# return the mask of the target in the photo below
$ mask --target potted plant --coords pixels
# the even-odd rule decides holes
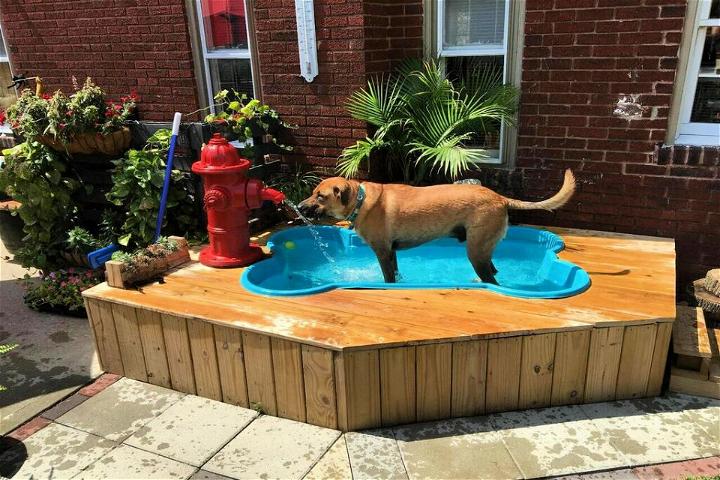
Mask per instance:
[[[110,156],[116,156],[128,149],[131,139],[131,133],[125,122],[134,112],[138,98],[135,93],[122,97],[118,103],[108,100],[104,91],[87,78],[83,86],[68,97],[60,90],[51,95],[38,93],[26,88],[18,98],[17,102],[8,108],[6,114],[12,128],[19,134],[28,139],[33,139],[57,151],[73,154],[90,154],[99,153]]]
[[[81,227],[75,227],[68,231],[67,237],[64,243],[66,248],[60,252],[62,257],[70,264],[89,268],[90,266],[87,257],[88,253],[105,245],[101,242],[87,230]]]
[[[154,243],[146,247],[130,253],[119,251],[114,253],[111,260],[105,263],[108,285],[117,288],[128,288],[134,285],[154,279],[160,276],[169,269],[187,262],[190,260],[187,240],[182,237],[161,237]]]

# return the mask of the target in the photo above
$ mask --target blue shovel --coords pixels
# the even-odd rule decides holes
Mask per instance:
[[[165,172],[164,181],[159,210],[157,219],[155,233],[153,239],[153,243],[157,241],[160,235],[165,213],[174,157],[174,153],[182,115],[180,112],[176,112],[174,116],[172,131],[168,153]],[[120,248],[116,244],[111,244],[88,254],[88,260],[92,268],[98,268],[111,258],[112,254]]]

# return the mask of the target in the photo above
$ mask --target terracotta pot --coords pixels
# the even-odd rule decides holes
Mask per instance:
[[[129,147],[131,139],[131,133],[129,127],[122,127],[121,129],[105,135],[94,133],[86,133],[78,135],[73,138],[72,142],[65,144],[48,136],[41,136],[37,138],[39,142],[59,152],[65,152],[71,155],[78,154],[86,154],[86,155],[98,153],[109,156],[118,156],[125,152]]]

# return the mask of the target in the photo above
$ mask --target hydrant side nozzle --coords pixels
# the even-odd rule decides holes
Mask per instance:
[[[285,195],[281,192],[277,190],[270,188],[265,188],[261,190],[261,198],[264,200],[271,200],[274,204],[278,205],[285,201]]]

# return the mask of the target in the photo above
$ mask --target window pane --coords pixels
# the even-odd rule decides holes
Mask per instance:
[[[443,47],[496,45],[501,46],[503,42],[505,24],[505,0],[445,0],[445,15]]]
[[[715,123],[720,123],[720,77],[699,77],[691,114],[690,122]]]
[[[4,57],[7,56],[7,55],[4,43],[2,36],[2,34],[0,31],[0,57]]]
[[[450,57],[445,59],[448,78],[456,85],[461,82],[470,85],[480,76],[489,75],[496,80],[495,84],[502,84],[503,78],[504,56],[488,56],[486,57]],[[487,149],[490,156],[495,157],[499,156],[500,134],[500,125],[497,121],[491,123],[479,124],[475,126],[476,131],[469,144]]]
[[[720,18],[720,0],[713,0],[711,6],[710,11],[709,18]]]
[[[253,87],[250,60],[245,60],[231,59],[227,60],[221,59],[211,59],[209,62],[213,94],[225,89],[231,91],[234,89],[240,93],[245,93],[249,97],[253,97]]]
[[[248,45],[245,16],[244,0],[202,0],[201,4],[207,47],[208,51],[229,48],[247,49]]]
[[[5,62],[0,62],[0,108],[4,109],[16,101],[15,89],[11,88],[4,88],[13,83],[9,63]]]

